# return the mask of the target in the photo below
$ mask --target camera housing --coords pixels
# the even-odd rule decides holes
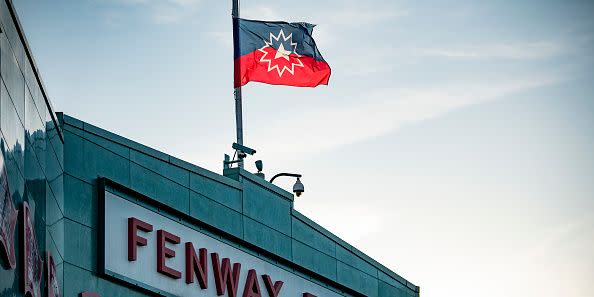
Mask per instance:
[[[254,155],[256,152],[257,151],[253,149],[243,145],[237,143],[233,143],[232,148],[241,152],[246,153],[244,154]]]
[[[263,164],[262,160],[257,160],[256,162],[255,160],[255,165],[259,173],[260,172],[263,170]]]
[[[304,185],[301,183],[300,178],[297,178],[297,180],[293,187],[293,191],[297,197],[300,197],[304,191]]]

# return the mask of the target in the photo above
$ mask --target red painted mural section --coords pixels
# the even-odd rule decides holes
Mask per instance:
[[[53,257],[51,252],[47,251],[46,254],[46,297],[61,297],[58,280]]]
[[[6,261],[8,268],[12,270],[16,268],[16,257],[14,239],[18,215],[18,211],[15,206],[10,192],[6,170],[4,164],[4,158],[0,152],[1,173],[0,174],[0,252]]]
[[[43,270],[43,261],[39,249],[35,233],[34,224],[32,220],[29,207],[27,202],[23,202],[23,216],[21,233],[22,232],[23,261],[22,278],[22,288],[25,295],[29,294],[30,296],[35,297],[41,296],[41,285]]]

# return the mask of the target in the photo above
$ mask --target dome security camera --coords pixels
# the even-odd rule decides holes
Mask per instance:
[[[297,180],[294,185],[293,187],[293,191],[297,197],[300,197],[304,191],[304,185],[301,183],[300,178],[297,178]]]
[[[294,194],[298,197],[300,197],[304,191],[304,186],[299,179],[303,176],[301,174],[289,173],[279,173],[272,177],[272,178],[269,183],[273,183],[274,180],[279,177],[284,176],[292,177],[296,177],[297,179],[294,185],[293,186],[293,190]]]

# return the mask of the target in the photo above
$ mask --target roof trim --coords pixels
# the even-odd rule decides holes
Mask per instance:
[[[31,66],[34,75],[38,83],[53,122],[54,122],[57,131],[61,141],[64,143],[64,137],[59,125],[55,112],[46,90],[45,86],[38,70],[38,68],[27,40],[22,28],[21,24],[13,4],[12,0],[5,0],[6,3],[14,24],[22,44],[23,44],[25,54]]]

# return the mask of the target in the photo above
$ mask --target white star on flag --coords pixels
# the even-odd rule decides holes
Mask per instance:
[[[299,58],[302,56],[296,53],[297,43],[292,42],[292,33],[286,36],[282,29],[276,37],[273,33],[270,33],[270,40],[268,41],[264,40],[265,45],[258,50],[265,54],[260,58],[260,62],[264,62],[268,63],[268,72],[276,70],[280,78],[286,71],[293,75],[294,73],[295,67],[302,67],[304,66]],[[267,58],[268,52],[263,49],[269,48],[273,48],[273,40],[277,41],[277,42],[281,40],[282,37],[282,41],[289,41],[290,45],[293,46],[293,49],[287,50],[281,41],[274,58]],[[272,62],[279,58],[283,58],[288,61],[291,61],[290,56],[291,54],[295,61],[299,63],[292,62],[290,67],[283,65],[281,69],[277,63]]]

